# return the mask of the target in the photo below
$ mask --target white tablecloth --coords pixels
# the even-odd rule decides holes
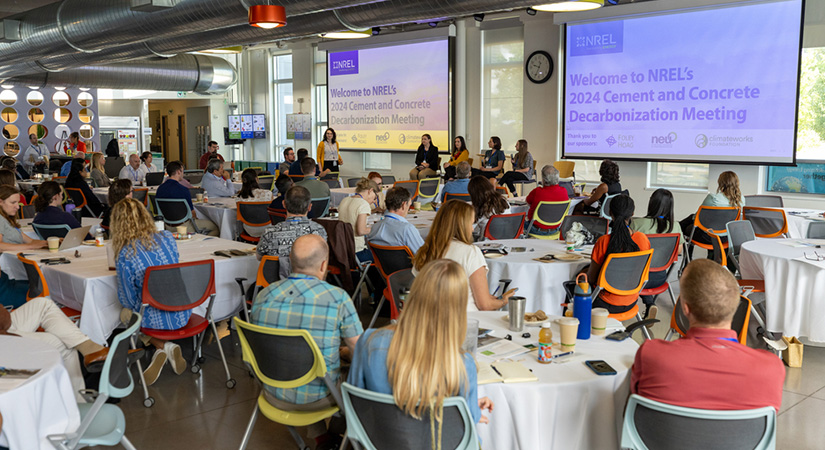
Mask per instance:
[[[3,417],[2,431],[0,435],[0,445],[14,449],[33,449],[50,450],[54,448],[45,437],[51,434],[58,434],[74,431],[80,425],[80,417],[70,380],[59,353],[56,349],[36,340],[10,336],[0,336],[0,366],[17,369],[41,369],[38,373],[16,387],[9,386],[14,381],[4,380],[0,385],[0,413]]]
[[[539,378],[538,382],[505,384],[497,383],[479,386],[478,397],[488,396],[494,403],[493,413],[481,412],[490,419],[490,423],[476,425],[485,449],[502,450],[578,450],[618,449],[623,410],[629,393],[630,371],[638,345],[631,338],[621,342],[609,341],[601,337],[592,336],[587,340],[578,340],[575,355],[564,363],[539,364],[535,352],[513,357],[531,370]],[[521,344],[537,344],[539,328],[525,327],[524,331],[532,333],[530,339],[522,339],[520,333],[508,331],[503,312],[470,312],[468,317],[478,319],[480,327],[493,329],[493,335],[500,337],[511,334],[514,342]],[[618,372],[613,376],[597,376],[583,362],[587,360],[604,360]],[[608,333],[622,325],[613,319],[608,320]],[[551,324],[555,343],[560,335],[556,324]]]
[[[585,265],[590,263],[589,255],[585,255],[580,252],[574,253],[581,256],[580,261],[568,262],[559,261],[548,263],[533,260],[547,254],[565,254],[565,243],[557,240],[524,239],[481,242],[475,244],[482,246],[486,244],[499,243],[510,249],[514,247],[526,247],[526,252],[511,252],[504,257],[486,259],[488,266],[488,281],[491,293],[498,287],[499,279],[512,279],[511,288],[517,287],[519,290],[516,295],[526,297],[526,310],[530,312],[541,309],[548,314],[562,315],[561,305],[565,300],[565,292],[561,283],[571,280]]]
[[[206,219],[210,220],[218,226],[220,231],[220,238],[225,239],[232,240],[236,238],[238,230],[237,227],[237,210],[236,205],[238,198],[233,198],[222,197],[218,198],[209,198],[208,203],[198,202],[193,202],[198,218]]]
[[[782,243],[800,241],[795,239],[760,239],[743,243],[740,254],[740,266],[743,279],[765,279],[765,290],[767,319],[766,324],[770,332],[780,332],[788,336],[803,336],[814,342],[825,342],[825,303],[823,295],[825,291],[825,261],[813,261],[805,259],[803,254],[807,253],[809,257],[814,257],[814,252],[825,257],[825,248],[791,247]],[[806,239],[801,241],[825,245],[825,241],[811,240]]]
[[[51,298],[64,305],[81,311],[82,315],[79,328],[95,342],[105,344],[106,340],[120,323],[120,312],[122,308],[118,299],[115,271],[109,271],[105,248],[90,246],[77,247],[82,256],[78,259],[74,258],[74,249],[57,253],[71,260],[71,264],[53,265],[41,265],[41,269],[48,284]],[[213,317],[220,318],[228,316],[240,307],[240,296],[235,277],[245,277],[250,280],[254,279],[258,264],[254,255],[228,258],[213,255],[214,251],[232,249],[248,250],[255,247],[247,244],[211,237],[196,235],[192,239],[178,242],[180,262],[215,259],[215,272],[216,296]],[[13,279],[27,279],[22,265],[13,253],[3,253],[0,257],[0,267]],[[56,256],[46,250],[28,251],[29,258],[37,260]],[[208,301],[196,310],[204,315]]]
[[[798,239],[807,237],[808,225],[815,220],[825,220],[822,215],[823,211],[821,210],[817,210],[793,208],[781,208],[785,210],[788,223],[788,231],[789,237]]]

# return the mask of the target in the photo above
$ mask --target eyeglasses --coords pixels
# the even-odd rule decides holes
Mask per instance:
[[[802,254],[804,255],[805,259],[815,261],[825,261],[825,255],[819,255],[818,252],[814,251],[814,256],[811,256],[807,255],[807,251]]]

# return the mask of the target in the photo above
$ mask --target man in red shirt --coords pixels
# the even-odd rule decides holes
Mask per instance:
[[[217,142],[213,141],[209,141],[207,147],[207,151],[202,156],[199,161],[199,169],[205,170],[207,166],[209,159],[215,154],[222,162],[224,159],[221,155],[217,153],[219,147]]]
[[[530,206],[527,216],[528,221],[532,219],[535,210],[539,203],[543,201],[555,202],[568,200],[567,190],[559,185],[559,172],[553,165],[546,165],[541,169],[542,181],[542,185],[531,191],[526,198],[526,201]],[[558,226],[554,227],[547,227],[541,224],[534,222],[530,233],[534,235],[549,235],[555,233]]]
[[[739,343],[735,331],[731,330],[731,321],[739,303],[739,287],[731,272],[709,259],[691,261],[685,270],[680,282],[681,289],[680,304],[691,325],[686,337],[674,341],[652,340],[646,341],[637,352],[631,375],[631,392],[656,401],[684,407],[715,410],[741,410],[772,406],[778,411],[781,407],[782,393],[785,372],[782,362],[774,355],[764,350],[753,349]]]

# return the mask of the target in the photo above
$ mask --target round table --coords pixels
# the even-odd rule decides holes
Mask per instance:
[[[805,253],[810,258],[816,258],[815,253],[825,258],[825,249],[807,246],[798,247],[802,242],[825,246],[825,240],[774,239],[760,239],[742,244],[739,260],[743,279],[765,279],[766,317],[766,325],[770,331],[783,333],[788,336],[803,336],[814,342],[825,342],[825,301],[821,301],[825,287],[825,261],[810,260],[805,258]]]
[[[534,449],[593,450],[618,448],[624,405],[629,394],[630,370],[639,344],[631,339],[619,342],[606,340],[603,336],[592,336],[587,340],[578,340],[574,355],[562,363],[541,364],[537,362],[535,352],[512,357],[533,371],[540,381],[524,383],[495,383],[478,386],[478,397],[488,396],[494,403],[493,413],[483,412],[490,420],[490,424],[478,424],[477,428],[484,448],[522,450]],[[505,313],[500,312],[470,312],[467,316],[479,320],[479,327],[492,329],[493,336],[502,337],[508,334],[513,335],[513,342],[521,344],[537,344],[539,328],[525,327],[525,332],[531,332],[531,338],[525,339],[518,333],[509,331],[503,317]],[[587,360],[604,360],[616,370],[617,376],[598,376],[583,363]],[[613,319],[608,319],[608,333],[623,327]],[[558,326],[553,321],[556,317],[550,319],[555,343],[560,337]],[[486,358],[479,355],[480,362]]]
[[[782,208],[786,213],[788,224],[788,236],[791,238],[801,239],[807,237],[807,234],[810,223],[816,220],[823,220],[822,210],[818,210],[794,208]]]
[[[12,336],[0,335],[0,366],[15,369],[41,369],[38,373],[22,382],[4,377],[0,378],[0,413],[3,417],[2,431],[0,435],[0,445],[15,449],[33,449],[50,450],[54,448],[46,437],[51,434],[60,434],[77,429],[80,423],[80,417],[69,376],[58,351],[49,345],[36,340]]]
[[[507,255],[495,258],[487,258],[489,287],[492,293],[498,287],[499,279],[512,279],[511,288],[520,288],[516,295],[527,298],[526,311],[531,312],[541,309],[549,315],[561,315],[562,311],[561,303],[566,302],[565,293],[562,283],[573,279],[578,272],[590,262],[590,245],[581,251],[573,254],[582,256],[580,260],[568,262],[564,261],[542,262],[534,260],[548,254],[566,254],[564,242],[557,240],[529,239],[517,239],[480,242],[475,244],[483,247],[490,244],[501,244],[511,252]],[[525,252],[513,252],[512,247],[525,247]]]

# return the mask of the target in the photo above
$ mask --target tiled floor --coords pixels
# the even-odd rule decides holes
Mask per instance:
[[[215,345],[206,348],[207,359],[200,374],[185,373],[177,377],[167,365],[158,381],[149,389],[156,402],[152,408],[143,407],[141,386],[136,386],[135,392],[119,404],[126,416],[127,436],[138,449],[174,448],[229,449],[238,448],[250,417],[258,391],[256,383],[248,374],[241,360],[240,348],[234,334],[223,342],[230,366],[230,371],[238,385],[232,390],[225,388],[225,377]],[[790,450],[825,449],[825,428],[822,423],[825,416],[825,348],[806,345],[804,351],[804,363],[802,368],[787,368],[782,407],[778,417],[777,448]],[[297,447],[286,429],[259,415],[248,449],[293,450]],[[666,295],[659,299],[661,321],[653,329],[655,337],[664,337],[669,325],[672,308]]]

